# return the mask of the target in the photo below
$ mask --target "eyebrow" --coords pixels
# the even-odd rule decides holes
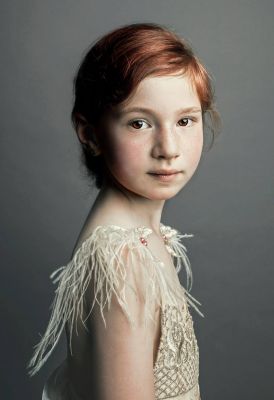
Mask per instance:
[[[134,112],[142,112],[153,115],[154,113],[154,111],[148,108],[140,107],[132,107],[119,111],[117,115],[122,116],[129,113]],[[192,107],[183,108],[176,111],[176,114],[185,113],[196,113],[201,112],[201,108],[194,106],[190,106]]]

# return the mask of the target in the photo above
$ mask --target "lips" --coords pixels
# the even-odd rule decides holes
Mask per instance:
[[[150,172],[150,174],[159,175],[171,175],[181,172],[181,171],[173,169],[174,170],[167,170],[161,169],[159,170]]]

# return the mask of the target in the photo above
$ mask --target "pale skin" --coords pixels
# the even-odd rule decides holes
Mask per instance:
[[[91,209],[75,246],[75,250],[97,225],[114,224],[128,228],[139,226],[145,226],[151,228],[153,232],[149,240],[150,250],[164,262],[169,273],[174,273],[174,268],[171,258],[164,245],[160,232],[161,217],[165,201],[177,195],[191,178],[197,168],[201,157],[203,144],[203,126],[200,100],[188,77],[182,76],[171,76],[149,77],[141,82],[133,96],[118,107],[117,112],[105,119],[104,145],[99,146],[98,132],[94,130],[94,140],[87,140],[86,131],[88,125],[83,117],[77,133],[80,141],[88,143],[98,154],[102,154],[113,178],[111,182],[105,183],[99,193]],[[114,301],[112,312],[107,316],[110,329],[105,329],[100,316],[95,315],[91,323],[94,334],[94,341],[88,345],[93,349],[94,366],[89,363],[92,379],[93,394],[96,385],[96,399],[101,400],[151,400],[155,399],[153,376],[153,367],[160,337],[160,324],[145,329],[141,323],[133,334],[118,306]],[[180,171],[168,182],[161,181],[149,173],[160,169],[173,169]],[[72,364],[71,369],[74,380],[82,379]],[[136,107],[146,109],[150,111],[127,111]],[[138,312],[137,306],[134,302],[132,306]]]

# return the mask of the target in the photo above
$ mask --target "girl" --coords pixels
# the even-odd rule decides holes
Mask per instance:
[[[198,307],[199,302],[190,295],[192,280],[191,266],[182,239],[194,235],[183,234],[160,221],[165,201],[175,196],[188,182],[197,168],[203,149],[204,126],[207,121],[212,132],[216,133],[220,120],[213,101],[213,92],[209,74],[186,42],[167,27],[152,23],[136,23],[116,29],[99,39],[89,50],[83,60],[74,81],[75,101],[71,116],[83,153],[82,159],[99,192],[82,229],[68,264],[57,269],[51,276],[58,285],[48,326],[29,364],[31,376],[38,371],[50,355],[65,327],[68,345],[67,358],[50,376],[44,387],[43,399],[58,400],[76,399],[117,400],[150,400],[157,399],[200,400],[199,381],[199,350],[188,305],[190,305],[203,317]],[[179,283],[178,274],[183,265],[186,271],[186,288]]]

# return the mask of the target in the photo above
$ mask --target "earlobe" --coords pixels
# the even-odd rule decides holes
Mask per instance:
[[[93,142],[89,140],[88,142],[82,143],[82,144],[89,153],[93,156],[97,156],[102,153],[101,152],[101,151],[98,146],[94,145],[94,143]]]
[[[101,150],[97,139],[95,130],[91,125],[87,125],[85,129],[85,143],[89,148],[91,152],[92,155],[96,156],[100,154],[101,152]]]
[[[92,144],[90,144],[91,142],[88,143],[84,143],[82,144],[89,153],[93,156],[97,156],[102,153],[101,152],[98,148],[99,147],[96,147]]]
[[[96,156],[100,154],[101,152],[98,141],[96,137],[95,128],[91,125],[88,122],[85,117],[84,118],[81,114],[77,114],[77,135],[79,140],[84,147],[91,152],[92,155]]]

